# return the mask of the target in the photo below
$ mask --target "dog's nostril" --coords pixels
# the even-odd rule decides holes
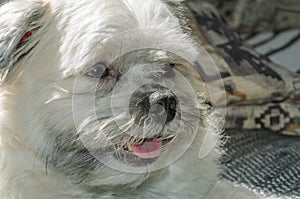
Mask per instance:
[[[170,100],[169,98],[169,107],[170,109],[175,111],[176,109],[176,99],[175,98],[171,98]]]

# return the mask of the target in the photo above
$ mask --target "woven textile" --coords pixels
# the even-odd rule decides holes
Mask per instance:
[[[226,96],[221,96],[219,100],[226,99],[226,113],[225,131],[223,135],[224,144],[222,147],[224,152],[220,160],[223,171],[220,175],[221,177],[268,195],[276,195],[282,198],[300,198],[300,152],[300,85],[300,76],[274,63],[266,56],[261,55],[243,41],[239,35],[227,24],[220,18],[220,10],[222,6],[230,5],[234,12],[241,12],[242,6],[241,2],[248,3],[262,3],[263,1],[216,1],[211,4],[206,1],[194,1],[189,4],[192,12],[191,25],[195,37],[207,51],[217,66],[221,74],[221,78],[215,81],[224,81]],[[236,28],[245,27],[243,19]],[[222,108],[225,104],[215,104],[217,108]],[[247,21],[248,26],[252,26],[251,21]],[[213,5],[219,5],[219,9]],[[215,82],[207,82],[212,84]]]
[[[208,0],[216,6],[219,11],[220,15],[225,18],[229,26],[239,32],[244,33],[266,31],[280,30],[300,27],[300,7],[299,0],[228,0]]]
[[[221,175],[222,178],[228,179],[234,182],[243,184],[250,188],[263,192],[267,195],[275,194],[282,197],[285,196],[288,198],[300,198],[300,180],[299,176],[300,172],[300,138],[298,137],[279,135],[269,131],[261,131],[231,130],[227,130],[225,134],[227,138],[226,144],[223,146],[225,151],[221,159],[221,163],[224,169]]]
[[[202,46],[206,49],[218,68],[222,78],[214,81],[223,81],[225,86],[226,96],[221,96],[219,101],[226,99],[227,103],[227,122],[225,124],[225,128],[261,129],[272,130],[278,133],[300,135],[300,75],[290,71],[281,66],[274,63],[266,56],[261,55],[252,48],[244,43],[238,34],[232,30],[223,22],[219,16],[218,10],[210,4],[206,3],[190,3],[194,17],[194,21],[193,30],[197,32],[197,36]],[[207,82],[213,85],[214,82]],[[200,74],[204,76],[207,74]]]

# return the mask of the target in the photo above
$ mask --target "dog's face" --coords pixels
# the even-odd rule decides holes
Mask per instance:
[[[193,65],[197,60],[198,53],[196,45],[182,30],[179,19],[174,16],[165,3],[157,0],[141,1],[120,0],[50,1],[23,1],[8,3],[2,7],[0,13],[7,11],[5,16],[12,17],[18,13],[23,13],[22,17],[18,16],[10,22],[6,21],[8,33],[14,31],[12,25],[24,28],[11,36],[1,34],[1,45],[9,44],[11,48],[1,55],[1,64],[4,88],[8,91],[5,102],[10,102],[9,118],[7,124],[36,156],[46,162],[46,167],[50,167],[67,176],[73,181],[89,186],[114,185],[137,186],[150,176],[162,171],[167,166],[177,160],[191,144],[198,131],[198,125],[204,128],[209,112],[209,107],[200,96],[205,89],[202,80]]]

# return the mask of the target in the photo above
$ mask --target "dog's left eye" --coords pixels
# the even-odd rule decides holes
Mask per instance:
[[[94,65],[86,74],[87,76],[95,78],[103,78],[108,76],[109,75],[109,71],[108,66],[103,63],[98,63]]]

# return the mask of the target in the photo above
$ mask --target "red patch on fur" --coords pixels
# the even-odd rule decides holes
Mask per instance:
[[[28,38],[32,36],[32,30],[29,31],[25,33],[20,41],[20,43],[21,43],[25,42]]]

